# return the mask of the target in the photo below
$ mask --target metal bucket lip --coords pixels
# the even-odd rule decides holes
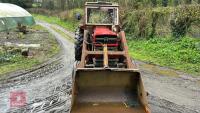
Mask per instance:
[[[118,68],[76,68],[76,71],[116,71],[123,72],[121,71],[126,72],[138,72],[139,74],[139,69],[132,69]]]

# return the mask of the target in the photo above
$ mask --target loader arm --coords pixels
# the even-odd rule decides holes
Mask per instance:
[[[145,90],[141,75],[137,67],[132,61],[128,53],[128,49],[127,42],[124,31],[120,31],[118,23],[118,5],[110,3],[104,2],[86,2],[85,7],[85,22],[81,28],[83,28],[83,36],[81,60],[74,70],[75,70],[73,77],[72,101],[72,105],[70,113],[151,113],[147,100],[147,94]],[[87,16],[92,15],[92,8],[94,8],[95,12],[100,12],[101,15],[107,15],[116,18],[111,20],[114,22],[104,21],[106,20],[101,21],[102,17],[97,20],[91,20],[95,17],[93,14],[93,18]],[[99,22],[97,23],[91,23],[93,22]],[[95,11],[100,10],[102,11]]]

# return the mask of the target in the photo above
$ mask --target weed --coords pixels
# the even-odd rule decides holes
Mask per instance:
[[[163,66],[167,66],[175,69],[194,74],[199,74],[200,72],[200,53],[199,48],[200,40],[198,39],[191,38],[187,37],[181,38],[183,39],[175,40],[174,38],[169,37],[165,38],[154,38],[147,40],[148,39],[137,40],[139,39],[129,40],[128,44],[130,49],[130,53],[132,57],[136,58],[136,59],[150,62]]]

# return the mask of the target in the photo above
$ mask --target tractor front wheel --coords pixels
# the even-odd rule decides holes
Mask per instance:
[[[83,37],[83,33],[82,33],[80,28],[77,28],[75,34],[75,40],[76,38],[75,47],[75,60],[80,61],[81,60],[82,50]]]

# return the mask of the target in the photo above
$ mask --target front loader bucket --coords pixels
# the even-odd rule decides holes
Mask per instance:
[[[92,68],[94,69],[78,69],[75,74],[74,77],[73,85],[72,106],[71,113],[150,113],[146,98],[146,93],[144,90],[143,83],[141,79],[141,76],[139,72],[134,70],[118,69],[96,69]]]

